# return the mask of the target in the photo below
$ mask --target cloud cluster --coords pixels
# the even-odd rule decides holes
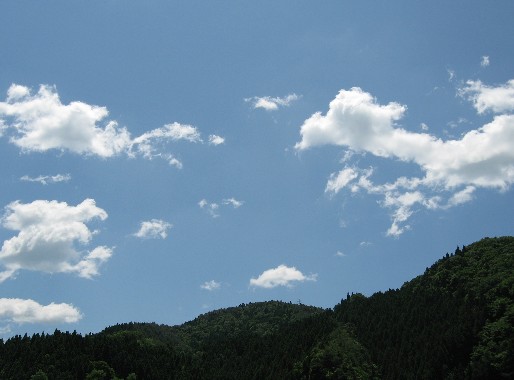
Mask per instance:
[[[6,206],[4,215],[0,220],[1,225],[7,229],[20,232],[16,236],[4,241],[0,253],[0,263],[6,269],[0,273],[0,282],[12,277],[21,269],[50,273],[76,273],[79,277],[90,278],[99,274],[99,266],[110,258],[112,254],[112,249],[101,245],[89,251],[79,251],[75,248],[77,244],[84,246],[90,242],[94,233],[85,224],[95,219],[105,220],[108,215],[103,209],[97,207],[93,199],[87,199],[76,206],[71,206],[64,202],[37,200],[31,203],[24,204],[17,201]]]
[[[279,109],[279,107],[287,107],[293,102],[299,99],[301,97],[298,95],[293,93],[281,98],[279,97],[269,97],[271,96],[246,98],[245,101],[252,104],[253,108],[258,109],[256,108],[261,108],[267,111],[274,111]]]
[[[152,219],[149,221],[145,221],[141,222],[140,229],[133,235],[139,238],[147,239],[151,238],[154,239],[159,238],[165,239],[168,234],[168,230],[172,228],[173,225],[163,220],[157,219]]]
[[[82,317],[80,311],[72,305],[64,303],[57,304],[53,303],[46,305],[42,305],[30,299],[4,298],[0,298],[0,320],[10,323],[24,324],[27,323],[71,323],[78,322]]]
[[[372,95],[356,87],[349,90],[342,90],[330,104],[327,114],[316,113],[306,120],[300,129],[301,139],[295,146],[298,151],[329,144],[344,147],[353,152],[372,154],[376,156],[417,164],[424,174],[421,178],[399,177],[389,183],[376,186],[370,179],[374,169],[361,169],[348,165],[339,172],[330,175],[325,189],[328,194],[337,194],[343,187],[355,192],[363,190],[371,194],[379,194],[383,196],[382,206],[392,209],[392,223],[387,235],[398,236],[410,227],[404,224],[412,214],[415,204],[429,209],[446,208],[470,201],[476,188],[494,188],[506,191],[514,181],[514,115],[505,113],[514,110],[514,79],[504,85],[496,87],[485,86],[480,81],[470,81],[458,92],[469,99],[479,113],[490,112],[503,114],[495,115],[490,122],[477,129],[469,131],[457,140],[442,140],[426,133],[411,132],[398,126],[396,122],[402,118],[407,107],[394,102],[384,105],[378,104]]]
[[[205,199],[203,199],[198,202],[199,207],[204,210],[208,213],[214,218],[216,218],[220,216],[219,212],[220,208],[220,204],[215,202],[211,203]],[[232,197],[232,198],[223,199],[221,202],[221,205],[226,206],[231,206],[236,209],[240,207],[244,204],[244,201],[240,201]]]
[[[71,180],[71,175],[69,174],[59,174],[51,176],[47,175],[42,175],[35,177],[31,177],[27,175],[21,177],[20,179],[21,181],[32,182],[38,182],[44,185],[52,184],[62,182],[67,182]]]
[[[116,121],[107,121],[108,112],[105,107],[96,106],[77,101],[66,104],[62,103],[55,88],[47,85],[41,85],[37,93],[32,95],[30,88],[13,83],[7,92],[6,102],[0,102],[0,136],[7,131],[11,132],[10,141],[26,152],[42,152],[54,149],[79,154],[98,156],[104,158],[125,154],[131,157],[139,155],[149,159],[160,157],[166,159],[171,165],[181,168],[183,164],[171,154],[161,152],[160,145],[170,142],[181,140],[196,143],[203,141],[197,128],[186,124],[172,123],[145,133],[140,136],[133,138],[125,127],[119,127]],[[224,142],[223,137],[211,135],[208,142],[212,145],[218,145]]]
[[[294,267],[289,267],[285,265],[279,265],[278,267],[266,270],[256,278],[251,278],[250,285],[255,287],[270,288],[281,286],[291,287],[295,282],[316,281],[317,277],[317,274],[305,275]]]

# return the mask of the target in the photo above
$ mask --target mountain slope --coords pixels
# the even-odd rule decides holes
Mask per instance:
[[[83,335],[57,331],[50,335],[18,336],[0,342],[0,379],[46,378],[57,379],[109,379],[117,377],[132,379],[434,379],[514,379],[514,236],[482,240],[444,256],[421,275],[406,283],[399,289],[376,293],[369,297],[358,294],[348,296],[331,310],[276,301],[252,303],[210,312],[180,326],[168,326],[151,323],[129,323],[112,326],[97,334]]]
[[[450,379],[472,378],[477,379],[514,378],[514,237],[503,237],[482,240],[467,247],[458,248],[452,256],[448,254],[421,275],[403,285],[401,289],[377,293],[368,298],[361,295],[353,295],[334,308],[338,320],[355,326],[357,337],[369,350],[373,359],[382,370],[385,379],[431,378]]]

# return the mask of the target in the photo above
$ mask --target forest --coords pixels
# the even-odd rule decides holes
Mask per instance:
[[[398,288],[376,293],[368,297],[361,294],[348,294],[331,309],[274,301],[244,304],[235,307],[209,312],[179,326],[169,326],[152,323],[126,323],[108,327],[99,333],[83,335],[73,332],[55,330],[52,334],[18,335],[0,342],[0,379],[449,379],[514,379],[514,237],[483,238],[484,239],[446,254],[423,273]]]

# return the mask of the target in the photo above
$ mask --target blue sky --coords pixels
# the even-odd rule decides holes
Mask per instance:
[[[401,286],[447,252],[487,236],[513,235],[514,131],[514,3],[507,1],[487,2],[260,1],[123,1],[4,1],[0,6],[0,205],[2,209],[0,223],[0,337],[59,329],[93,333],[111,324],[133,321],[179,324],[209,310],[274,299],[332,308],[348,292],[371,293]]]

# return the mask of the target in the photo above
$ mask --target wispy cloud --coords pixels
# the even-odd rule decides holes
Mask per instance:
[[[71,206],[64,202],[40,200],[25,204],[16,201],[6,206],[6,212],[0,220],[2,226],[10,230],[19,231],[18,235],[4,241],[0,254],[0,263],[6,269],[0,273],[0,282],[15,276],[19,270],[27,270],[40,271],[48,273],[75,273],[84,278],[90,278],[99,274],[99,266],[110,258],[112,254],[112,249],[104,246],[100,246],[86,252],[75,248],[75,244],[86,245],[91,241],[93,233],[85,224],[94,219],[106,220],[108,214],[96,205],[94,200],[88,198],[76,206]]]
[[[71,180],[71,175],[69,174],[58,174],[52,176],[46,175],[42,175],[35,177],[31,177],[27,175],[21,177],[20,179],[21,181],[32,182],[38,182],[44,185],[52,184],[57,183],[63,182],[67,182]]]
[[[205,199],[203,199],[198,202],[198,204],[200,208],[205,210],[214,218],[220,217],[218,212],[219,208],[219,204],[215,203],[210,203]]]
[[[221,204],[218,202],[212,202],[212,203],[205,199],[200,200],[198,203],[199,207],[207,212],[214,218],[220,217],[219,211],[220,213],[220,206],[231,206],[236,209],[242,206],[245,202],[236,199],[232,197],[233,198],[222,199]]]
[[[271,96],[258,97],[246,98],[245,102],[251,103],[254,109],[261,108],[267,111],[273,111],[277,110],[281,107],[286,107],[296,100],[300,99],[299,95],[293,93],[281,98],[282,97],[269,97]]]
[[[295,282],[316,281],[317,277],[317,274],[305,275],[294,267],[289,267],[285,265],[279,265],[278,267],[266,270],[256,278],[252,278],[250,281],[250,285],[255,287],[270,288],[281,286],[291,287]]]
[[[486,67],[490,65],[490,61],[489,56],[482,56],[481,63],[481,65],[482,67]]]

